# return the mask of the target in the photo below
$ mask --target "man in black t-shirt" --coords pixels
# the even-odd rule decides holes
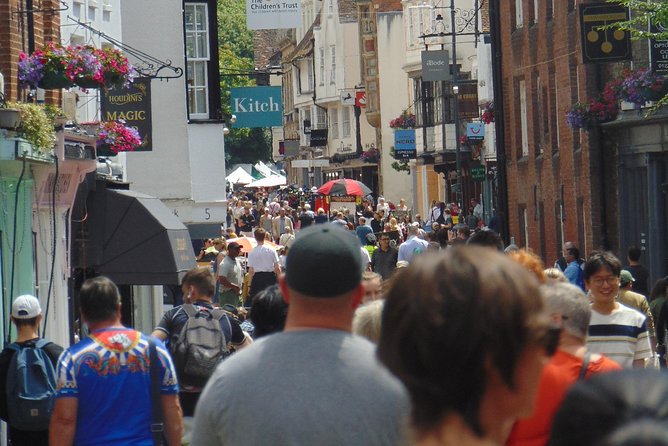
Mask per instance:
[[[622,268],[630,272],[635,280],[633,284],[633,291],[642,294],[646,297],[649,297],[649,286],[648,282],[649,278],[649,272],[644,266],[639,263],[642,251],[637,246],[633,246],[628,249],[627,256],[629,265]]]
[[[183,292],[185,304],[192,304],[197,308],[213,309],[212,299],[214,294],[215,284],[213,276],[208,268],[196,268],[187,272],[182,281],[181,287]],[[182,308],[182,306],[178,306],[165,313],[153,332],[153,336],[163,341],[168,340],[171,344],[177,340],[182,329],[188,320],[188,316]],[[221,328],[230,347],[234,350],[238,350],[252,343],[252,339],[241,330],[238,320],[225,314],[220,321]],[[179,397],[184,416],[193,417],[194,410],[202,390],[202,388],[183,385],[179,382],[180,390]],[[177,377],[184,371],[177,369]]]
[[[8,370],[16,351],[6,347],[0,354],[0,418],[9,424],[8,436],[11,446],[24,445],[35,446],[48,445],[48,430],[36,431],[27,431],[14,428],[10,419],[8,406],[16,402],[8,400],[7,389]],[[12,321],[16,326],[18,334],[15,342],[22,348],[34,346],[39,339],[39,328],[42,318],[42,313],[39,301],[36,297],[29,295],[23,295],[16,298],[12,305]],[[54,343],[49,343],[43,347],[55,370],[58,358],[63,351],[62,347]]]

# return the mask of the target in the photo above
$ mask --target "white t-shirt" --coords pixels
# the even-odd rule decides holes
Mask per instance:
[[[278,263],[278,256],[275,250],[270,247],[263,245],[259,245],[251,251],[248,256],[248,267],[253,268],[255,272],[274,272],[274,264]]]
[[[645,316],[639,312],[618,303],[618,307],[610,315],[604,315],[592,309],[592,313],[588,331],[587,344],[589,351],[607,356],[625,368],[632,368],[634,360],[651,358],[652,354],[646,320]]]

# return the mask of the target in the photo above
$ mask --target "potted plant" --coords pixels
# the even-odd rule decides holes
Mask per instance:
[[[8,108],[4,99],[4,95],[0,92],[0,128],[14,130],[19,126],[21,121],[20,114],[19,110],[15,108]]]
[[[376,163],[379,161],[380,155],[379,151],[375,148],[373,148],[363,152],[359,158],[365,162],[372,163]]]
[[[663,75],[657,74],[645,68],[634,70],[626,70],[618,89],[619,99],[634,104],[637,109],[640,109],[646,102],[659,100],[668,93],[668,83]]]
[[[587,102],[576,102],[566,114],[566,122],[569,127],[580,129],[591,129],[596,122],[590,110],[590,104]]]
[[[489,101],[484,104],[482,110],[481,121],[486,124],[490,124],[490,123],[494,122],[495,114],[494,107],[494,103],[493,101]]]
[[[133,151],[140,147],[142,143],[141,137],[136,129],[127,125],[123,119],[116,121],[104,121],[99,123],[99,127],[97,135],[98,137],[97,143],[101,150],[98,152],[110,152],[114,155],[122,152]]]
[[[103,82],[106,87],[121,86],[128,87],[137,75],[135,68],[130,64],[128,60],[119,50],[111,48],[97,49],[96,54],[102,66],[103,76]]]
[[[57,88],[68,88],[76,85],[82,88],[101,88],[111,86],[129,85],[136,75],[136,71],[121,52],[115,49],[97,49],[89,45],[65,46],[49,41],[42,50],[37,50],[32,54],[21,53],[19,57],[19,82],[22,87],[38,87],[46,89]]]
[[[389,126],[394,129],[406,129],[415,128],[416,124],[416,119],[415,115],[407,111],[405,111],[396,118],[390,121]]]
[[[54,127],[54,116],[47,111],[45,107],[37,104],[29,103],[8,103],[7,105],[18,110],[21,116],[21,122],[17,129],[18,135],[31,143],[36,150],[42,154],[50,152],[54,147],[56,140],[56,133]]]

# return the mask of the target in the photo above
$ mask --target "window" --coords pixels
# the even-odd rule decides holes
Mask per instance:
[[[442,82],[436,82],[422,81],[420,77],[414,80],[414,88],[416,123],[418,127],[431,126],[444,122],[451,123],[454,121],[454,102],[453,95],[450,93],[452,89],[450,81],[445,83],[445,107],[443,103],[443,95]]]
[[[199,119],[205,119],[209,118],[208,95],[208,64],[210,59],[209,48],[208,19],[208,12],[207,5],[202,3],[186,3],[185,8],[185,22],[188,96],[188,107],[190,118]]]
[[[335,46],[330,46],[331,69],[330,72],[330,84],[335,84],[336,82],[336,50]]]
[[[535,75],[535,104],[532,115],[533,119],[533,125],[535,150],[535,154],[539,155],[543,154],[542,136],[541,127],[541,121],[539,113],[542,113],[543,107],[543,103],[541,95],[542,90],[541,79],[539,75]]]
[[[319,85],[324,85],[325,69],[325,55],[324,48],[320,47],[319,50],[320,61],[319,66]]]
[[[316,110],[316,126],[313,128],[320,129],[326,129],[327,127],[326,117],[327,115],[326,111],[319,107],[317,107]]]
[[[339,127],[338,114],[338,110],[339,109],[335,108],[330,110],[330,115],[329,119],[330,121],[329,126],[331,135],[331,139],[338,139],[339,137]]]
[[[328,12],[329,14],[333,14],[334,12],[334,0],[328,0]]]
[[[553,125],[555,130],[554,132],[555,136],[554,141],[554,149],[556,152],[559,148],[560,134],[560,129],[559,124],[560,120],[557,118],[561,115],[559,114],[558,91],[558,81],[553,71],[551,75],[553,82],[553,94],[554,98],[553,117]]]
[[[527,156],[529,147],[528,142],[528,134],[527,111],[527,103],[526,88],[525,81],[522,79],[519,83],[520,114],[521,124],[521,141],[522,157]]]
[[[314,77],[313,68],[311,63],[311,59],[307,60],[306,59],[307,67],[307,91],[313,92],[315,86],[314,81]]]
[[[350,107],[347,106],[342,108],[342,136],[345,138],[350,137],[351,133],[351,122]]]
[[[539,19],[539,1],[537,0],[533,0],[533,21],[532,19],[533,24],[534,24],[538,23]]]
[[[523,8],[522,1],[524,0],[515,0],[515,28],[518,29],[523,27]]]

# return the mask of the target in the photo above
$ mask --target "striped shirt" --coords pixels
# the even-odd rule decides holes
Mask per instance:
[[[646,320],[645,316],[637,311],[619,304],[613,312],[607,315],[602,314],[592,309],[592,313],[588,331],[587,345],[590,352],[602,354],[617,362],[624,368],[632,368],[634,360],[651,358],[652,354]]]

